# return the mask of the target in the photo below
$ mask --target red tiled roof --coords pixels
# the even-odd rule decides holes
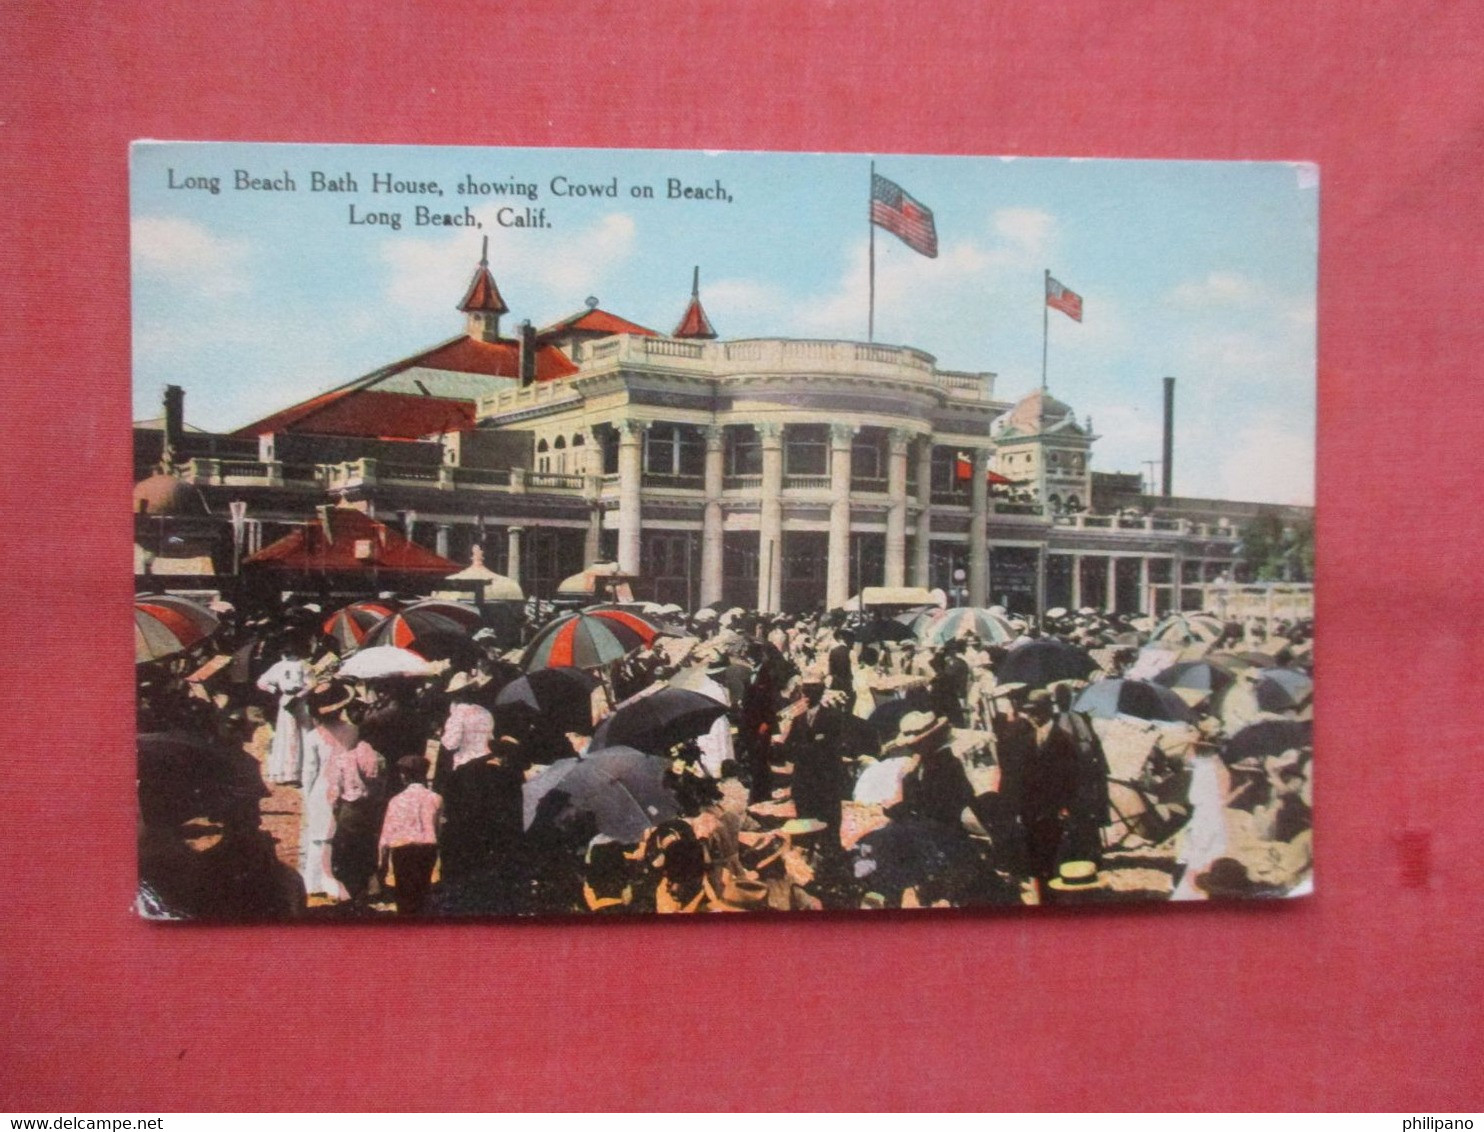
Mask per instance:
[[[399,363],[398,370],[419,367],[514,378],[519,378],[519,345],[515,340],[503,339],[492,343],[469,337],[460,337],[433,349],[403,364]],[[547,381],[577,373],[579,368],[554,346],[538,346],[536,357],[536,381]]]
[[[595,332],[608,335],[626,333],[648,336],[657,336],[655,331],[597,308],[590,308],[555,323],[539,332],[542,338],[554,337],[565,331],[576,330]]]
[[[694,294],[682,319],[671,337],[698,339],[715,339],[717,334],[705,313],[698,296]]]
[[[482,262],[476,270],[463,299],[458,305],[458,309],[465,312],[493,312],[499,314],[507,313],[509,309],[499,292],[494,280],[486,265]]]
[[[463,336],[380,370],[364,379],[289,407],[235,431],[235,437],[289,431],[408,440],[444,431],[461,431],[473,428],[475,404],[468,400],[375,390],[376,382],[416,367],[510,378],[519,378],[519,345],[506,339],[491,343]],[[556,346],[541,346],[536,351],[536,381],[548,381],[574,374],[579,370]]]
[[[443,577],[460,569],[459,565],[411,542],[398,532],[353,508],[336,507],[327,512],[333,539],[327,539],[323,524],[317,520],[268,545],[246,559],[244,565],[295,571],[366,572],[374,568],[386,571],[431,574]],[[369,557],[357,557],[358,549]]]
[[[257,435],[276,432],[301,431],[324,435],[410,440],[436,433],[464,431],[473,428],[475,407],[472,401],[345,387],[284,410],[238,431],[237,435]]]

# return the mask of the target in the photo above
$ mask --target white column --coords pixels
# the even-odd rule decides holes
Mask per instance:
[[[1147,616],[1153,613],[1154,606],[1150,589],[1150,565],[1148,556],[1141,556],[1139,560],[1139,588],[1138,613]]]
[[[917,532],[913,550],[911,585],[927,588],[930,584],[931,477],[932,465],[932,438],[929,433],[918,436],[917,467],[917,501],[918,505]]]
[[[826,609],[838,609],[849,598],[850,564],[850,500],[851,452],[856,426],[836,422],[830,426],[830,477],[831,499],[828,536]]]
[[[781,603],[781,580],[778,575],[781,569],[782,510],[781,499],[783,474],[782,425],[767,421],[757,426],[762,452],[762,475],[759,522],[758,610],[765,612],[777,612]]]
[[[519,584],[521,577],[522,537],[523,528],[519,526],[512,526],[507,529],[507,576]]]
[[[968,605],[982,608],[988,604],[989,580],[988,547],[988,495],[987,474],[990,454],[987,448],[975,448],[972,452],[971,513],[969,533],[969,552]]]
[[[1071,596],[1070,604],[1073,611],[1082,608],[1082,592],[1081,577],[1082,555],[1074,552],[1071,556],[1072,560],[1072,573]]]
[[[1107,558],[1107,579],[1105,591],[1104,611],[1108,613],[1114,612],[1116,608],[1117,588],[1117,558],[1111,555]]]
[[[436,524],[435,541],[435,553],[442,557],[447,558],[449,553],[450,531],[450,525],[445,523]]]
[[[724,435],[722,427],[712,426],[704,430],[706,446],[704,470],[704,488],[706,499],[703,520],[699,603],[704,606],[721,599],[723,586],[723,516],[721,498],[723,487],[723,445]]]
[[[640,421],[625,419],[615,423],[619,433],[618,470],[619,477],[618,566],[623,573],[638,574],[640,565],[642,446],[645,425]]]
[[[891,429],[888,435],[888,493],[890,505],[887,515],[885,541],[884,585],[892,587],[905,585],[905,575],[907,500],[906,485],[907,451],[910,435],[903,429]]]

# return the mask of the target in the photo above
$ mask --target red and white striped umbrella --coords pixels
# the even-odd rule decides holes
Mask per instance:
[[[647,635],[629,622],[638,620],[614,615],[612,610],[595,614],[575,613],[557,619],[544,628],[527,648],[522,658],[522,668],[527,672],[554,667],[596,668],[620,659],[629,652],[654,640],[652,631]]]
[[[343,652],[359,647],[370,629],[395,612],[394,607],[386,603],[363,601],[350,604],[333,614],[323,622],[322,633],[338,643]]]
[[[136,656],[136,665],[162,659],[184,652],[207,638],[217,630],[219,620],[212,611],[189,599],[167,595],[143,595],[136,597],[134,605]]]

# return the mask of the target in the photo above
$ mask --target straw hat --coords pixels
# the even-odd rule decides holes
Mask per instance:
[[[312,711],[315,715],[322,716],[332,715],[348,706],[354,699],[354,693],[349,686],[336,683],[329,683],[316,686],[310,693],[309,702]]]
[[[1099,871],[1096,862],[1084,860],[1074,860],[1061,863],[1057,876],[1048,882],[1050,887],[1058,891],[1069,892],[1094,890],[1107,887],[1107,879]]]
[[[825,831],[828,827],[824,821],[817,819],[796,817],[785,822],[779,832],[791,837],[795,837],[813,835]]]

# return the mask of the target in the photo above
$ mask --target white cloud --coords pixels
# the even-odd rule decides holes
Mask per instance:
[[[1178,285],[1171,292],[1170,299],[1175,305],[1187,308],[1204,308],[1254,305],[1264,297],[1261,289],[1255,282],[1240,274],[1234,272],[1212,271],[1203,280],[1185,282]]]
[[[573,297],[596,292],[634,252],[636,229],[635,219],[625,213],[609,213],[585,228],[555,235],[550,230],[503,228],[495,220],[501,204],[471,209],[490,238],[490,267],[503,291],[518,293],[529,302],[573,302]],[[449,296],[468,280],[477,243],[464,229],[455,235],[405,238],[387,241],[380,251],[389,268],[387,300],[407,311],[428,318],[446,318],[449,308],[459,295]],[[535,311],[535,318],[556,317],[557,311]]]
[[[144,273],[169,280],[210,297],[239,294],[247,290],[248,282],[243,270],[251,250],[250,241],[217,235],[200,223],[176,217],[145,217],[136,217],[131,223],[131,248],[135,267]]]
[[[1043,210],[1024,208],[1007,208],[998,210],[992,215],[991,222],[993,231],[1019,249],[1037,255],[1047,251],[1055,233],[1055,218]]]
[[[1212,492],[1222,497],[1304,505],[1312,505],[1314,497],[1315,449],[1313,433],[1299,429],[1273,415],[1263,415],[1237,432],[1219,471],[1220,478]]]

